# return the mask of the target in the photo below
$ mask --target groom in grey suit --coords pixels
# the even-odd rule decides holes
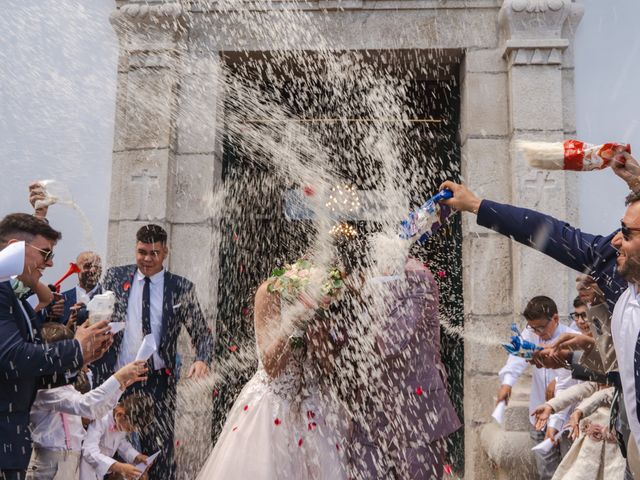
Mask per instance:
[[[374,342],[368,384],[360,389],[357,412],[352,422],[349,456],[351,476],[357,479],[442,479],[447,436],[462,426],[446,391],[446,372],[440,356],[440,327],[438,317],[439,295],[437,284],[428,268],[420,262],[410,258],[405,266],[404,275],[377,278],[382,292],[382,308],[374,308],[371,320]]]

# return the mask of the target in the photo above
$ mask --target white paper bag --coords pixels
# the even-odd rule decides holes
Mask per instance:
[[[136,356],[135,361],[141,360],[146,361],[157,351],[157,346],[153,334],[149,334],[144,337]]]
[[[111,322],[108,324],[111,329],[111,334],[115,334],[125,329],[125,322]]]

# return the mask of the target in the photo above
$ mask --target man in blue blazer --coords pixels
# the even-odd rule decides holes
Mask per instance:
[[[68,340],[49,345],[40,344],[39,333],[40,322],[26,299],[30,292],[37,289],[44,270],[53,265],[53,248],[62,235],[45,222],[31,215],[18,213],[7,215],[0,223],[0,250],[17,241],[25,241],[24,271],[15,279],[0,283],[0,479],[5,480],[23,480],[31,453],[31,441],[28,428],[30,408],[41,376],[56,374],[67,375],[78,371],[84,363],[95,360],[110,343],[109,327],[106,320],[91,327],[78,329],[74,340]]]
[[[604,236],[585,233],[567,223],[536,211],[479,198],[465,186],[447,180],[439,187],[450,189],[454,194],[453,198],[442,202],[458,210],[477,214],[477,224],[492,229],[520,243],[532,247],[553,258],[564,265],[577,271],[592,276],[604,294],[611,310],[620,295],[627,287],[627,283],[616,272],[616,264],[617,250],[611,245],[611,241],[618,230]],[[623,179],[627,178],[618,173]],[[630,180],[637,188],[638,185]]]
[[[102,284],[103,290],[115,292],[116,302],[112,321],[125,321],[125,329],[114,336],[114,347],[99,361],[94,363],[92,367],[96,384],[101,384],[118,368],[134,359],[144,336],[152,333],[158,349],[150,360],[148,380],[136,388],[153,398],[155,420],[141,436],[141,451],[148,455],[162,451],[150,472],[150,479],[175,479],[174,440],[177,372],[176,367],[177,341],[182,325],[187,329],[196,353],[196,359],[188,371],[187,378],[201,378],[208,374],[213,348],[213,337],[199,305],[194,284],[185,278],[172,274],[164,269],[163,263],[168,254],[167,234],[160,226],[151,224],[142,227],[136,234],[136,264],[116,267],[108,270]]]

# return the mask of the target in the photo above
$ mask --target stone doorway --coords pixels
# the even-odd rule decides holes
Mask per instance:
[[[259,283],[269,276],[271,269],[300,257],[308,247],[313,233],[312,221],[307,218],[287,218],[287,192],[294,186],[282,180],[266,160],[243,150],[242,140],[226,134],[223,141],[222,180],[228,192],[220,225],[218,302],[216,326],[217,338],[216,354],[218,363],[242,353],[242,349],[254,350],[252,316],[253,295]],[[405,100],[410,120],[405,128],[412,147],[403,154],[419,159],[421,171],[414,173],[427,180],[409,193],[413,205],[422,203],[452,171],[457,178],[460,171],[459,119],[460,103],[459,73],[460,57],[453,52],[447,55],[438,52],[436,64],[429,51],[367,51],[368,61],[393,72],[398,79],[412,78],[407,83]],[[263,90],[269,89],[271,98],[278,98],[291,115],[290,121],[309,124],[331,153],[331,163],[337,174],[363,194],[375,187],[380,171],[376,165],[369,165],[358,155],[360,138],[340,134],[345,119],[338,103],[332,103],[329,92],[321,86],[322,78],[311,84],[303,66],[295,63],[300,54],[283,61],[263,52],[235,54],[227,52],[221,56],[230,74],[240,70],[243,78],[251,78]],[[452,223],[424,246],[414,249],[413,255],[427,263],[434,273],[440,272],[441,316],[455,326],[463,323],[461,227],[458,216]],[[461,418],[463,414],[463,342],[442,329],[441,336],[443,359],[448,371],[450,392]],[[214,442],[233,401],[254,370],[254,363],[215,390],[212,435]],[[451,458],[461,470],[464,460],[464,434],[462,430],[451,438]],[[361,232],[377,230],[374,213],[350,222]],[[347,122],[394,121],[394,118],[372,119],[351,114]],[[270,121],[252,117],[248,111],[248,122]],[[262,73],[269,70],[268,83],[262,83]],[[349,56],[351,52],[340,52],[335,55]],[[368,92],[353,92],[355,96]],[[410,159],[404,158],[407,168]]]

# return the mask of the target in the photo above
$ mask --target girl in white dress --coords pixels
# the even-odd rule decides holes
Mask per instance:
[[[246,479],[339,480],[345,478],[344,442],[344,416],[340,414],[325,382],[332,366],[335,343],[330,330],[328,308],[343,288],[341,274],[336,268],[324,273],[306,260],[300,260],[293,265],[274,271],[274,275],[259,287],[255,297],[255,328],[259,363],[257,372],[242,390],[228,415],[226,423],[214,448],[197,478],[201,480],[228,479]]]

